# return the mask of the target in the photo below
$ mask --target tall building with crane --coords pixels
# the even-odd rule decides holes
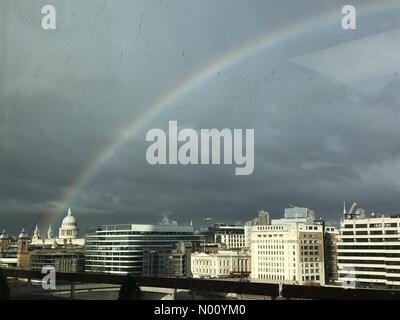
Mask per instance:
[[[388,217],[382,215],[372,214],[366,217],[365,210],[359,208],[357,203],[353,203],[349,210],[344,206],[343,217],[340,227],[340,231],[337,251],[339,282],[343,284],[350,283],[356,287],[366,287],[391,288],[400,289],[400,215]]]

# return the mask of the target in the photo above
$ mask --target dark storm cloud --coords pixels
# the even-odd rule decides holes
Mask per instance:
[[[221,222],[245,221],[254,216],[259,208],[265,208],[278,218],[289,204],[310,207],[329,220],[339,220],[342,200],[358,202],[369,211],[393,213],[398,211],[400,159],[399,134],[399,79],[397,74],[350,84],[341,83],[291,62],[293,57],[399,27],[399,9],[360,18],[358,31],[345,32],[337,25],[317,25],[314,31],[290,39],[224,70],[176,101],[167,109],[153,117],[147,125],[116,151],[67,205],[72,206],[82,228],[105,223],[159,222],[162,212],[172,212],[172,218],[182,223],[202,223],[205,216]],[[109,1],[52,1],[56,7],[59,27],[54,33],[40,30],[40,1],[1,1],[0,42],[6,44],[0,52],[0,225],[15,233],[23,225],[30,229],[41,214],[57,216],[56,207],[79,175],[105,146],[115,139],[119,132],[163,95],[194,72],[203,68],[220,56],[258,37],[297,21],[299,25],[319,14],[334,10],[340,13],[341,1],[136,1],[120,3]],[[150,166],[145,159],[147,130],[154,127],[167,128],[168,120],[177,120],[181,127],[202,128],[255,128],[255,174],[242,177],[234,175],[234,166]]]

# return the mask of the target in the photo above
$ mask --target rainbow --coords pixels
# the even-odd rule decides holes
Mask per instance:
[[[270,49],[284,42],[322,27],[337,23],[339,28],[341,19],[339,6],[337,11],[324,13],[306,21],[296,22],[278,30],[274,30],[256,38],[235,50],[222,55],[202,69],[198,70],[176,85],[168,92],[157,99],[153,104],[149,105],[145,112],[134,118],[131,123],[120,131],[112,142],[105,146],[81,172],[76,176],[71,185],[61,196],[60,200],[56,202],[56,208],[51,216],[47,220],[46,226],[58,219],[61,214],[66,212],[67,207],[86,184],[112,156],[114,152],[122,146],[142,128],[152,120],[154,116],[174,105],[176,101],[193,91],[205,83],[214,76],[221,72],[238,64],[246,59],[266,50]],[[381,13],[391,9],[400,9],[399,1],[385,1],[377,0],[356,6],[357,12],[357,17]]]

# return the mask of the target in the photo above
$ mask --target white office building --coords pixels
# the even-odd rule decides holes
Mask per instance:
[[[259,210],[258,212],[258,216],[252,220],[245,223],[244,230],[244,239],[245,237],[244,247],[249,249],[251,246],[251,231],[253,226],[260,225],[267,225],[271,224],[270,214],[265,210]]]
[[[245,241],[244,228],[243,226],[240,226],[236,227],[229,227],[229,229],[224,231],[224,227],[220,227],[222,228],[216,233],[215,237],[215,241],[216,243],[220,243],[226,246],[226,249],[236,249],[243,248],[245,245]]]
[[[201,234],[203,234],[207,243],[217,243],[221,245],[227,249],[242,249],[245,245],[245,230],[244,226],[235,225],[219,224],[215,224],[208,227],[205,230],[201,230]]]
[[[373,216],[366,218],[359,218],[356,216],[346,216],[341,222],[341,226],[338,245],[338,261],[339,283],[345,283],[350,286],[352,281],[356,287],[370,287],[391,288],[400,289],[400,216],[393,217]]]
[[[194,234],[193,226],[165,225],[129,224],[123,225],[105,225],[90,229],[86,234],[85,254],[86,260],[85,271],[96,272],[105,272],[121,274],[125,274],[129,273],[141,275],[143,271],[143,250],[172,249],[180,241],[187,242],[191,242],[195,245],[199,246],[201,242],[201,236]]]

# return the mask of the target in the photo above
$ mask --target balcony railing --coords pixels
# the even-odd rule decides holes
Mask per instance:
[[[139,286],[144,287],[179,289],[186,289],[194,292],[207,293],[213,292],[226,293],[233,293],[245,295],[252,295],[267,296],[273,299],[277,298],[290,299],[349,299],[353,300],[358,299],[370,299],[374,300],[387,299],[400,299],[400,290],[370,289],[348,289],[340,287],[335,287],[277,284],[249,282],[184,278],[141,277],[135,277]],[[94,284],[121,285],[126,282],[128,276],[103,273],[67,273],[57,272],[56,277],[57,283],[70,283],[71,287],[75,288],[75,284]],[[9,278],[36,280],[41,280],[45,275],[38,271],[11,269],[3,269],[4,275]]]

